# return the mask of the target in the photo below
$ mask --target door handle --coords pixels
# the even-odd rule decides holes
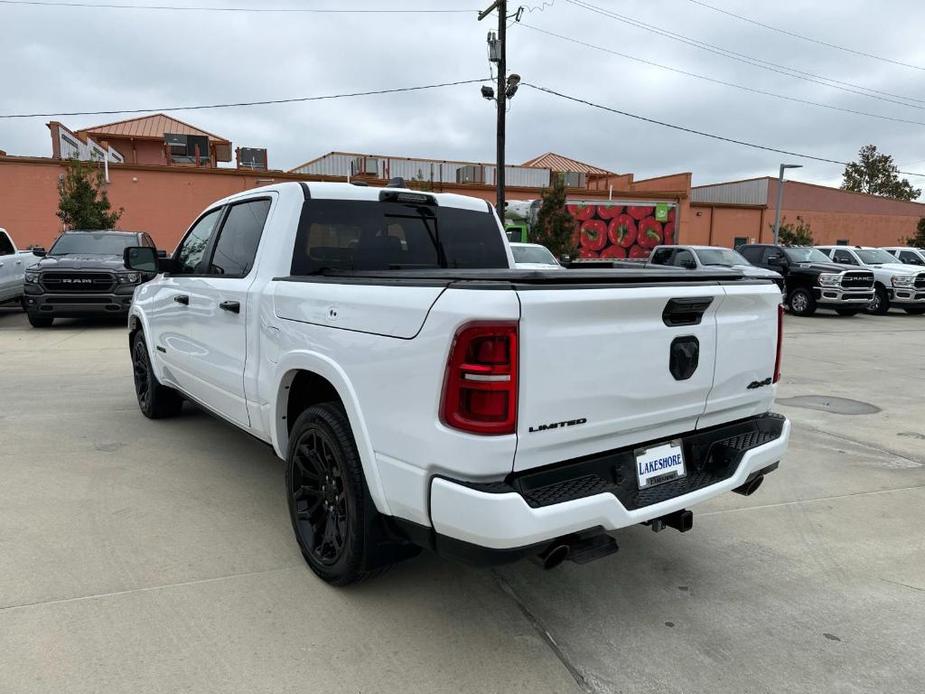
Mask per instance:
[[[219,308],[226,311],[237,314],[240,312],[240,303],[237,301],[224,301],[219,304]]]
[[[177,295],[173,297],[174,302],[184,305],[189,305],[189,297],[186,295]]]

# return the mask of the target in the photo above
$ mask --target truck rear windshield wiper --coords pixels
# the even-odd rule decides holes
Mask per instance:
[[[425,227],[437,253],[438,268],[447,268],[448,264],[445,252],[439,237],[439,233],[438,224],[435,213],[430,208],[421,206],[416,208],[417,213]]]

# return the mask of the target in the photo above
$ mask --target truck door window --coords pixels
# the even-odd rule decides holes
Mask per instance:
[[[189,231],[177,250],[175,258],[176,262],[176,274],[192,274],[197,272],[222,211],[222,207],[207,213],[199,219]]]
[[[662,265],[670,265],[670,258],[674,249],[668,248],[662,248],[656,250],[653,254],[650,262],[653,264]]]
[[[218,237],[209,266],[208,273],[221,275],[227,277],[245,277],[253,267],[258,246],[271,203],[270,199],[263,198],[235,204],[230,207]]]
[[[837,263],[841,264],[858,265],[857,261],[853,257],[850,252],[842,250],[835,250],[832,256],[833,260]]]
[[[14,249],[12,243],[5,232],[0,232],[0,256],[14,254]]]
[[[508,268],[508,261],[503,239],[493,216],[489,212],[446,207],[388,202],[333,200],[311,200],[306,205],[300,225],[293,253],[292,275],[304,275],[329,270],[367,270],[453,268]]]
[[[778,248],[767,248],[764,257],[762,264],[771,267],[781,267],[784,261],[783,253]]]
[[[925,265],[925,261],[922,260],[918,255],[913,252],[909,251],[901,251],[899,257],[903,263],[917,265]]]
[[[690,269],[696,268],[696,262],[692,253],[686,249],[679,249],[672,260],[672,265],[679,267]]]
[[[760,264],[761,262],[763,249],[760,247],[749,246],[751,247],[739,247],[738,250],[751,264]]]

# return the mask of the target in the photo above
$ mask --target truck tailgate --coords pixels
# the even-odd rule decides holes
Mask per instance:
[[[747,389],[748,384],[771,376],[774,366],[779,293],[774,285],[738,284],[727,298],[727,285],[706,282],[696,284],[582,287],[551,290],[538,288],[518,291],[521,304],[518,442],[513,469],[519,471],[644,442],[664,439],[696,429],[709,403],[720,422],[736,418],[730,413],[769,406],[772,387]],[[720,382],[715,384],[717,355],[721,355]],[[692,371],[692,351],[696,353],[696,366]]]

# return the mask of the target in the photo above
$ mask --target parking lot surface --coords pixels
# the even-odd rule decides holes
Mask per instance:
[[[32,329],[18,310],[0,308],[0,692],[925,692],[925,359],[925,316],[787,318],[779,409],[795,422],[790,454],[754,496],[728,495],[695,509],[695,528],[687,534],[636,527],[617,533],[620,553],[585,566],[568,563],[548,573],[528,561],[494,570],[475,570],[425,554],[371,582],[347,589],[332,589],[315,578],[301,560],[289,526],[281,463],[264,444],[189,406],[177,420],[144,420],[135,403],[124,326],[60,320],[51,329]]]

